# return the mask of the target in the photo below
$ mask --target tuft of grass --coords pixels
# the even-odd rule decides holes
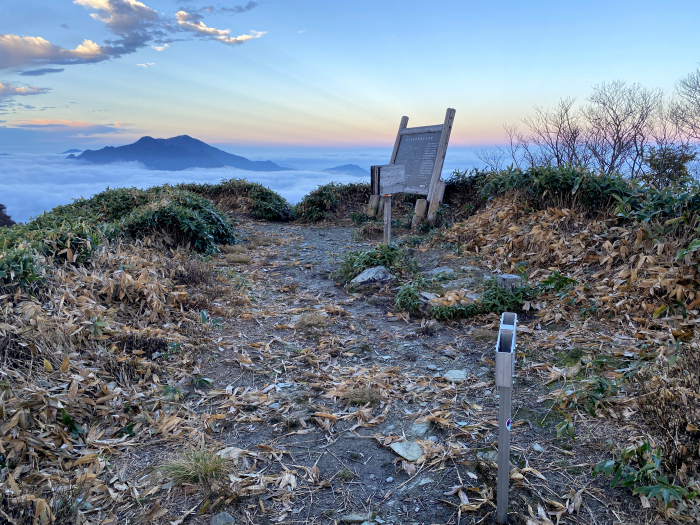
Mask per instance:
[[[225,254],[234,253],[238,254],[247,252],[247,246],[240,244],[236,244],[234,245],[224,245],[219,247],[220,251]]]
[[[349,469],[348,468],[344,468],[339,471],[338,471],[334,477],[340,480],[341,481],[346,482],[350,481],[355,478],[355,474]]]
[[[412,314],[415,314],[419,312],[421,307],[420,292],[415,283],[403,285],[396,296],[395,305],[399,311],[406,311]]]
[[[327,317],[320,314],[316,312],[307,312],[302,314],[301,314],[295,324],[296,328],[302,330],[307,330],[311,328],[318,328],[325,327],[328,323]]]
[[[335,218],[348,218],[338,216],[345,215],[351,207],[360,210],[369,200],[371,191],[368,183],[355,183],[345,184],[331,183],[319,187],[303,197],[302,201],[294,207],[298,221],[314,223]],[[356,210],[355,215],[359,217]]]
[[[226,258],[227,262],[233,264],[248,264],[252,261],[252,257],[246,254],[242,253],[227,253]]]
[[[481,342],[495,342],[498,337],[498,333],[492,330],[481,328],[477,328],[474,332],[472,336],[473,340]]]
[[[160,466],[158,470],[165,477],[171,479],[174,483],[179,484],[187,483],[207,485],[214,481],[219,481],[235,470],[231,459],[220,457],[217,453],[210,449],[203,447],[185,451],[171,461]]]
[[[276,244],[275,239],[269,236],[263,235],[257,235],[250,240],[249,245],[249,249],[255,249],[261,247],[265,247],[270,246]]]
[[[343,399],[348,406],[364,406],[368,404],[371,406],[377,406],[381,401],[381,394],[374,389],[367,388],[353,390],[344,395]]]

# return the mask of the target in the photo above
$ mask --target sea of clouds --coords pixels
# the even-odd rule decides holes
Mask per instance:
[[[126,187],[146,188],[167,183],[174,184],[183,182],[216,183],[224,179],[243,178],[252,182],[258,182],[279,193],[294,205],[306,194],[320,185],[332,182],[366,182],[369,178],[307,170],[269,172],[251,172],[228,168],[197,168],[180,171],[159,171],[146,169],[141,163],[132,162],[98,165],[66,160],[64,155],[44,155],[14,154],[9,156],[0,156],[0,204],[7,205],[7,212],[16,222],[24,222],[58,205],[70,203],[75,198],[91,196],[107,188]]]
[[[43,212],[81,197],[87,198],[108,188],[125,187],[147,188],[167,183],[172,184],[192,182],[201,183],[217,183],[223,179],[240,178],[260,183],[277,192],[293,204],[299,202],[302,197],[320,185],[330,183],[369,182],[369,174],[365,177],[319,171],[322,167],[356,163],[369,170],[369,164],[384,164],[386,154],[358,156],[352,155],[284,156],[274,155],[272,161],[308,168],[291,171],[265,172],[251,172],[228,168],[197,168],[180,171],[167,171],[149,170],[139,163],[131,162],[98,165],[66,159],[64,154],[47,154],[43,155],[14,153],[10,155],[0,155],[0,204],[7,205],[7,212],[16,222],[25,222]],[[472,167],[473,151],[461,151],[457,148],[447,155],[443,177],[454,169]]]

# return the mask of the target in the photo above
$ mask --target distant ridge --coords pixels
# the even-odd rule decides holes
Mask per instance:
[[[9,156],[9,154],[5,153],[0,153],[0,156]]]
[[[70,149],[60,153],[62,154],[66,154],[79,153],[83,151],[84,150],[76,149]]]
[[[105,164],[117,162],[134,161],[140,162],[150,169],[176,171],[195,167],[212,168],[218,168],[228,166],[247,171],[280,171],[285,169],[270,161],[252,161],[246,158],[228,153],[189,136],[184,135],[165,139],[157,139],[147,136],[141,138],[133,144],[117,147],[108,146],[99,150],[85,150],[78,156],[71,154],[66,158],[81,160],[97,164]]]
[[[347,164],[345,165],[339,166],[322,170],[322,171],[326,172],[335,173],[340,173],[352,175],[357,176],[369,176],[370,174],[368,171],[355,164]]]

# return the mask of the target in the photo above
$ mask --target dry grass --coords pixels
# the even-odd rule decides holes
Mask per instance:
[[[361,389],[353,390],[345,394],[343,398],[347,405],[354,406],[364,406],[368,404],[371,406],[377,406],[381,401],[381,394],[374,389],[370,388],[363,388]]]
[[[493,342],[497,341],[498,337],[498,333],[494,331],[482,328],[477,328],[474,332],[472,336],[474,341],[483,342]]]
[[[220,251],[225,254],[238,254],[247,252],[247,246],[240,244],[234,245],[227,245],[219,246]]]
[[[277,240],[271,236],[263,235],[259,235],[252,237],[249,243],[249,249],[255,249],[259,247],[266,247],[271,245],[278,244]]]
[[[327,317],[319,313],[315,312],[308,312],[300,315],[298,319],[295,324],[295,328],[302,330],[307,330],[313,328],[318,328],[325,327],[328,323]]]
[[[246,254],[240,253],[230,253],[226,255],[226,259],[228,263],[235,264],[248,264],[252,261],[252,257]]]
[[[230,459],[221,457],[217,453],[210,449],[204,448],[199,448],[186,451],[182,453],[176,458],[167,463],[160,466],[159,472],[167,478],[171,479],[175,484],[190,483],[198,483],[204,485],[212,484],[211,482],[221,480],[234,470],[233,462]]]

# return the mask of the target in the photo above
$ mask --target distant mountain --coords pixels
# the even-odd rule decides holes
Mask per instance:
[[[332,168],[328,168],[321,171],[325,172],[347,174],[357,176],[368,176],[371,174],[366,170],[357,165],[351,164],[347,164],[345,165],[339,166]]]
[[[5,153],[0,153],[0,156],[9,156],[9,154]]]
[[[186,135],[164,139],[157,139],[147,136],[143,137],[133,144],[117,147],[106,147],[99,150],[85,150],[79,157],[72,154],[66,158],[82,160],[97,164],[104,164],[127,161],[137,161],[142,163],[150,169],[177,171],[195,167],[216,168],[228,166],[249,171],[278,171],[286,169],[270,161],[252,161],[243,157],[227,153],[198,140]]]
[[[66,154],[79,153],[83,151],[84,150],[74,149],[70,149],[60,153],[62,154]]]

